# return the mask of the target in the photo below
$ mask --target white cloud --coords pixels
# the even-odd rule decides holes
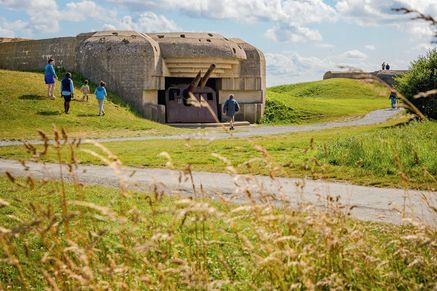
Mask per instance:
[[[376,50],[376,47],[373,45],[365,45],[365,48],[368,50],[372,51]]]
[[[19,0],[15,1],[9,0],[0,0],[1,5],[6,8],[18,10],[23,10],[28,15],[29,21],[27,24],[27,31],[32,32],[38,32],[55,33],[59,31],[60,27],[60,22],[64,21],[75,22],[82,21],[91,17],[100,20],[106,20],[115,18],[117,13],[99,6],[93,1],[88,1],[72,2],[66,3],[64,7],[59,7],[56,0]],[[15,32],[23,28],[17,27],[12,30]]]
[[[300,26],[296,24],[279,24],[274,27],[268,30],[265,35],[269,38],[277,42],[291,42],[314,41],[321,41],[322,37],[319,31]]]
[[[331,60],[314,57],[306,57],[294,52],[290,52],[288,53],[266,53],[267,71],[267,85],[270,86],[289,83],[312,80],[320,80],[326,71],[335,66],[335,65]]]
[[[5,8],[14,9],[24,10],[29,18],[28,29],[32,31],[59,32],[59,21],[60,15],[57,4],[55,0],[19,0],[15,1],[7,0],[0,0],[0,4]],[[15,28],[14,31],[18,31]]]
[[[113,0],[113,2],[126,6],[135,11],[139,9],[146,9],[157,10],[161,9],[177,11],[188,16],[201,18],[224,19],[229,19],[244,22],[273,22],[277,24],[267,31],[266,35],[277,41],[319,41],[322,37],[318,31],[304,26],[309,23],[316,23],[324,21],[336,20],[336,13],[334,8],[328,5],[321,0],[223,0],[219,1],[215,0],[187,0],[183,1],[177,0]]]
[[[431,26],[426,23],[422,22],[412,22],[407,25],[404,26],[404,30],[412,36],[417,40],[430,40],[433,35],[433,31],[431,28]]]
[[[17,32],[21,32],[25,34],[29,34],[30,32],[28,27],[28,23],[18,20],[12,22],[8,22],[8,21],[0,17],[0,37],[15,37],[17,36]]]
[[[339,0],[335,6],[337,11],[342,18],[353,22],[363,26],[371,26],[383,23],[398,22],[400,17],[399,14],[394,13],[391,9],[398,6],[395,5],[394,1],[366,0],[367,1],[359,0]]]
[[[64,18],[73,21],[81,21],[85,20],[89,18],[93,18],[99,20],[103,20],[114,19],[117,14],[115,11],[105,9],[99,6],[93,1],[83,1],[79,2],[71,2],[66,4],[65,9]]]
[[[141,32],[161,32],[176,31],[180,29],[174,21],[168,19],[164,16],[156,14],[152,12],[146,12],[139,15],[139,17],[135,19],[130,16],[125,16],[117,20],[113,23],[104,24],[103,29],[114,30],[112,29],[131,30],[135,30]]]
[[[270,86],[274,85],[299,82],[313,80],[320,80],[327,71],[351,70],[356,71],[374,71],[379,69],[379,64],[377,65],[373,64],[367,60],[367,56],[358,50],[351,50],[345,52],[336,54],[321,58],[310,56],[303,56],[300,54],[295,52],[277,53],[266,53],[267,71],[267,85]]]
[[[358,59],[363,60],[367,58],[367,55],[364,53],[358,50],[350,50],[345,52],[341,55],[343,58],[350,59]]]
[[[224,0],[220,1],[214,0],[187,0],[183,1],[177,0],[113,0],[113,2],[121,4],[136,10],[139,8],[152,9],[176,10],[188,15],[198,17],[204,17],[218,19],[233,19],[241,21],[274,21],[289,22],[292,20],[297,23],[301,23],[319,22],[329,17],[335,16],[335,10],[321,0]]]
[[[428,15],[437,16],[437,1],[433,0],[417,0],[413,1],[409,0],[393,0],[389,1],[373,0],[339,0],[335,7],[341,19],[344,19],[362,26],[372,26],[384,24],[388,24],[392,25],[401,31],[405,31],[415,38],[420,39],[426,38],[426,39],[430,40],[433,33],[429,23],[419,21],[419,20],[414,21],[410,20],[413,15],[403,15],[392,10],[394,8],[399,8],[403,7],[417,10]]]

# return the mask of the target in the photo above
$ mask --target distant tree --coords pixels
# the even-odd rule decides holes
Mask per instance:
[[[424,115],[432,119],[437,119],[437,50],[436,48],[429,51],[426,56],[422,56],[411,64],[409,71],[396,79],[397,83],[394,87],[403,95]],[[428,22],[435,30],[433,43],[437,43],[437,20],[433,17],[429,15],[426,15],[417,10],[405,8],[396,8],[392,10],[406,14],[414,15],[411,20],[422,20]]]
[[[411,66],[408,71],[396,79],[396,83],[395,88],[407,98],[411,101],[412,104],[426,116],[432,119],[437,119],[437,48],[429,51],[426,56],[419,57],[416,61],[412,62]]]

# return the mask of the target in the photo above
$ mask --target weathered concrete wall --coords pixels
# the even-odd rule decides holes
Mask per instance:
[[[76,71],[76,48],[78,43],[78,39],[74,37],[64,37],[51,39],[26,41],[12,42],[4,42],[0,43],[0,68],[13,70],[32,71],[42,71],[47,63],[48,58],[54,58],[57,66],[62,66],[67,70]]]
[[[337,72],[329,71],[324,74],[323,79],[337,78],[360,79],[371,79],[378,78],[387,84],[393,86],[395,82],[395,77],[400,75],[407,71],[403,70],[380,70],[382,71],[368,72]]]
[[[377,77],[389,85],[392,86],[396,83],[395,78],[396,77],[406,72],[405,70],[385,70],[381,71],[375,72]]]
[[[161,62],[159,45],[148,36],[135,32],[129,31],[119,32],[99,32],[94,34],[82,42],[79,47],[77,55],[78,71],[95,83],[104,80],[107,84],[108,89],[116,92],[143,114],[146,117],[152,119],[152,116],[145,110],[149,103],[153,104],[157,104],[157,97],[155,92],[155,101],[150,94],[143,98],[145,90],[151,90],[155,91],[160,89],[160,75]]]
[[[245,51],[246,56],[246,60],[243,60],[240,65],[240,70],[237,78],[222,80],[222,87],[219,95],[220,97],[220,104],[224,104],[227,97],[232,92],[226,92],[226,89],[232,89],[234,96],[239,102],[242,110],[235,115],[236,120],[246,120],[253,123],[258,122],[264,114],[266,87],[266,63],[264,54],[260,50],[238,38],[233,38],[232,41]]]
[[[193,78],[199,70],[204,74],[213,62],[216,66],[210,78],[217,78],[216,86],[220,108],[230,94],[234,94],[241,104],[241,111],[237,114],[236,119],[257,122],[262,116],[264,110],[266,86],[265,59],[261,51],[239,39],[228,39],[218,34],[206,33],[177,33],[145,34],[132,31],[105,31],[79,34],[78,36],[40,40],[0,39],[0,68],[27,71],[42,71],[49,57],[55,58],[56,67],[62,67],[67,70],[78,72],[95,83],[104,80],[107,84],[108,89],[117,93],[147,118],[165,123],[166,107],[158,104],[158,90],[165,90],[165,77],[178,78]]]

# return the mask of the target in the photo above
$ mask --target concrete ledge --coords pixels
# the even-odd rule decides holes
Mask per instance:
[[[223,126],[228,127],[231,125],[227,122],[223,122],[225,123],[172,123],[166,124],[174,127],[183,128],[216,128],[221,127]],[[250,123],[247,121],[238,121],[234,123],[234,127],[245,126],[250,126]]]

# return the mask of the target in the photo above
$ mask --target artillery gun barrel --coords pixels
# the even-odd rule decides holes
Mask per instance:
[[[189,92],[193,93],[195,89],[198,85],[201,79],[201,71],[198,72],[198,73],[191,83],[187,88],[187,92]]]
[[[205,86],[212,73],[216,67],[216,65],[215,64],[211,64],[204,76],[201,80],[200,83],[200,89],[202,90]]]

